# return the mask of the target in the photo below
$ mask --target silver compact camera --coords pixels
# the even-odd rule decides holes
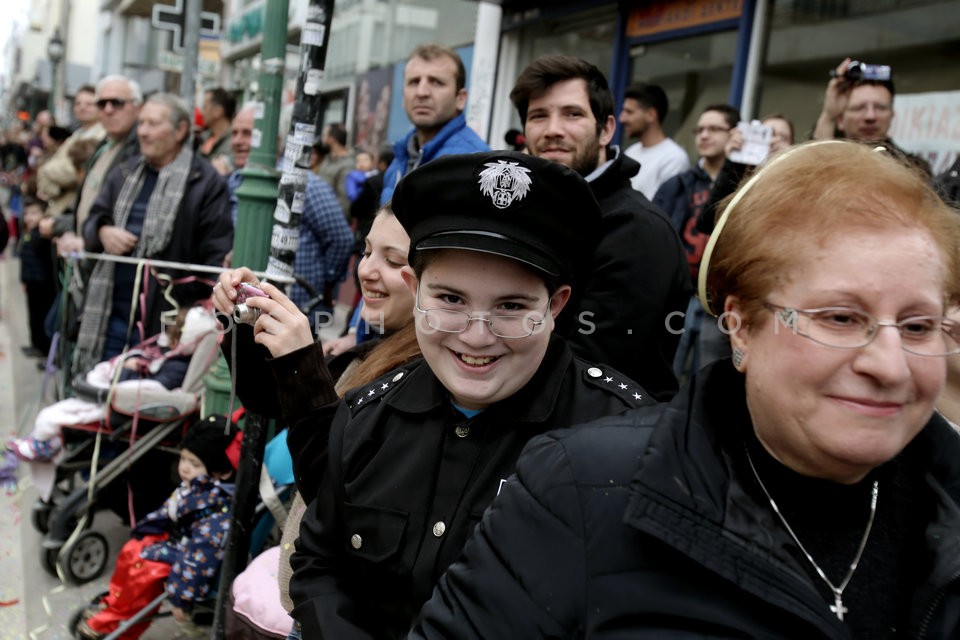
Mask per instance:
[[[237,299],[233,314],[234,321],[239,324],[244,324],[253,325],[261,315],[261,309],[248,306],[245,301],[252,297],[269,297],[266,293],[254,285],[249,283],[240,283],[237,287]]]

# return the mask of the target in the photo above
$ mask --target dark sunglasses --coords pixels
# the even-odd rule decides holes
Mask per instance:
[[[125,99],[117,98],[103,98],[96,101],[96,105],[100,110],[104,109],[108,104],[115,109],[120,109],[124,107],[130,101]]]

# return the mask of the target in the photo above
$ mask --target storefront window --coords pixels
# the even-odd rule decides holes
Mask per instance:
[[[518,69],[523,69],[533,60],[540,56],[550,54],[563,54],[579,57],[592,63],[606,74],[610,74],[613,54],[612,44],[616,38],[617,17],[615,4],[605,7],[561,18],[543,20],[524,29],[520,38],[521,48],[518,58]]]
[[[696,158],[694,139],[691,131],[704,108],[710,105],[728,103],[737,35],[737,31],[723,31],[674,40],[635,45],[630,48],[630,70],[629,83],[640,82],[656,84],[662,87],[667,95],[669,103],[668,115],[663,125],[665,133],[686,149],[691,158]]]
[[[758,95],[758,115],[780,111],[794,121],[799,139],[807,139],[820,110],[829,71],[847,56],[868,63],[891,65],[897,93],[894,103],[895,114],[890,135],[900,146],[926,156],[937,173],[946,168],[960,146],[960,76],[957,72],[957,53],[960,49],[960,12],[955,1],[902,0],[879,3],[853,0],[842,3],[824,3],[805,0],[774,0],[771,7],[769,40]]]

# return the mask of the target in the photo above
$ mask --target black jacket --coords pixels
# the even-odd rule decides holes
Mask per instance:
[[[726,359],[706,369],[670,402],[599,421],[588,428],[561,431],[531,440],[518,462],[516,472],[486,514],[462,557],[451,566],[423,611],[411,638],[612,638],[689,639],[698,638],[831,639],[852,637],[848,628],[831,613],[814,577],[739,458],[745,458],[741,417],[746,413],[742,377]],[[914,478],[936,513],[926,526],[926,549],[917,549],[931,564],[907,593],[910,604],[909,624],[898,637],[960,638],[960,438],[941,417],[935,416],[902,455],[919,455]],[[892,492],[889,485],[881,490],[880,501]],[[875,527],[874,539],[889,533]],[[857,571],[871,571],[863,561]]]
[[[711,189],[709,198],[703,210],[696,223],[696,230],[700,233],[708,235],[712,234],[718,218],[723,213],[720,205],[723,200],[734,193],[747,174],[755,169],[755,166],[739,163],[726,159],[717,176]]]
[[[558,324],[576,354],[589,361],[608,364],[635,380],[656,398],[668,399],[677,389],[677,381],[671,368],[680,335],[669,332],[666,326],[671,313],[685,311],[689,300],[690,288],[685,256],[678,237],[665,215],[644,196],[631,187],[630,179],[640,168],[636,161],[620,152],[603,174],[589,182],[600,205],[602,227],[589,278],[578,294],[575,286],[576,304],[567,305],[572,318],[562,315]]]
[[[318,496],[307,509],[291,564],[295,571],[289,590],[296,605],[293,615],[302,625],[304,638],[402,638],[443,571],[456,558],[483,513],[513,469],[522,448],[530,438],[551,429],[617,413],[651,402],[642,389],[618,372],[589,365],[574,357],[563,340],[554,337],[536,374],[520,391],[469,419],[452,407],[448,394],[426,364],[419,360],[347,395],[334,420],[329,441],[328,465]]]
[[[960,208],[960,156],[958,156],[952,166],[935,179],[934,184],[938,192],[945,202],[957,208]]]
[[[206,160],[194,156],[186,187],[169,242],[159,255],[147,256],[156,259],[215,266],[221,266],[224,258],[232,247],[233,233],[229,197],[225,181]],[[107,177],[84,225],[83,236],[87,251],[103,252],[98,233],[101,226],[114,224],[114,208],[124,182],[139,161],[137,156],[114,168]],[[188,306],[210,296],[213,276],[204,274],[197,276],[203,280],[174,285],[172,294],[179,304]],[[146,307],[147,336],[155,335],[162,329],[159,314],[162,309],[169,306],[162,296],[163,286],[152,280]],[[177,279],[192,275],[183,271],[162,269]]]

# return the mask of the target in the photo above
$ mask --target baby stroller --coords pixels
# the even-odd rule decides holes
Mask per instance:
[[[181,387],[173,390],[136,384],[111,387],[91,384],[82,377],[74,385],[77,396],[105,407],[104,417],[91,423],[62,426],[63,449],[45,487],[37,480],[41,495],[33,506],[30,519],[34,527],[45,536],[41,546],[41,567],[68,583],[81,584],[100,577],[110,558],[106,537],[91,528],[96,511],[108,507],[122,518],[128,513],[135,521],[161,504],[177,484],[172,471],[180,438],[198,414],[204,376],[217,358],[219,337],[210,323],[208,330],[197,338]]]
[[[120,571],[121,578],[115,584],[116,572],[111,579],[110,596],[105,592],[98,595],[87,605],[74,612],[67,628],[79,638],[86,638],[91,629],[79,630],[82,620],[98,613],[106,604],[114,613],[98,623],[100,630],[106,620],[119,621],[119,626],[106,638],[134,638],[145,631],[144,623],[171,615],[170,607],[162,606],[167,599],[168,588],[155,597],[133,586],[133,593],[126,589],[132,580],[140,584],[154,574],[153,562],[140,567],[139,561],[142,545],[152,545],[155,541],[147,539],[141,543],[131,540],[123,549],[118,564],[125,563],[125,568]],[[260,498],[252,512],[249,528],[252,533],[247,553],[252,557],[258,556],[265,546],[278,544],[281,528],[286,519],[288,505],[292,498],[294,481],[290,456],[286,445],[285,432],[281,432],[267,447],[260,476]],[[193,602],[188,627],[212,622],[219,598],[226,594],[218,594],[215,586],[213,591]],[[216,530],[218,525],[205,525],[209,531]],[[214,581],[220,581],[218,566]],[[234,534],[232,528],[227,534],[228,539]],[[242,409],[234,413],[234,419],[241,413]],[[183,586],[173,588],[183,592]],[[198,586],[196,593],[204,593]],[[124,615],[120,620],[115,614]],[[261,530],[265,535],[257,535]]]

